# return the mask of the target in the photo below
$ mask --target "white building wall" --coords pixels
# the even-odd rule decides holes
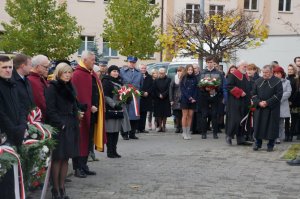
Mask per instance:
[[[286,71],[288,64],[293,63],[293,61],[294,57],[299,56],[300,56],[300,37],[292,36],[270,36],[261,47],[253,49],[241,50],[237,53],[237,57],[241,60],[245,60],[249,63],[255,63],[257,66],[262,67],[267,64],[269,64],[273,61],[278,61],[280,66],[284,67]]]

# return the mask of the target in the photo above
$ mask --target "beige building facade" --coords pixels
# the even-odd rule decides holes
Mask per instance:
[[[210,12],[215,13],[230,9],[238,9],[253,13],[258,18],[262,19],[264,24],[268,25],[270,29],[269,38],[261,47],[254,49],[238,51],[238,56],[242,59],[248,60],[262,65],[274,60],[278,60],[283,65],[290,63],[293,57],[300,55],[300,2],[299,0],[205,0],[204,6],[205,12]],[[66,1],[68,6],[68,12],[77,18],[78,24],[84,28],[82,32],[82,47],[71,57],[74,59],[80,58],[80,52],[85,49],[88,49],[96,42],[100,52],[109,60],[109,64],[123,65],[126,57],[122,56],[116,51],[108,47],[108,41],[104,41],[100,34],[103,32],[103,22],[105,18],[105,10],[108,0],[57,0],[60,2]],[[194,16],[199,12],[199,6],[200,0],[153,0],[152,3],[158,3],[162,12],[162,16],[155,21],[155,25],[165,28],[168,22],[173,19],[178,13],[185,12],[191,16],[192,21]],[[9,21],[10,17],[4,12],[5,0],[0,0],[0,21]],[[152,60],[141,61],[145,63],[160,62],[160,52],[154,54]],[[0,32],[4,32],[3,28],[0,24]]]

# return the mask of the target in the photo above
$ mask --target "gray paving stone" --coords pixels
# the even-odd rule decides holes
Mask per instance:
[[[97,172],[97,176],[89,176],[85,179],[71,177],[72,182],[66,184],[66,189],[69,195],[73,199],[136,199],[183,199],[214,198],[219,199],[223,198],[238,199],[242,198],[253,199],[261,198],[264,199],[293,199],[300,198],[300,176],[299,167],[291,167],[279,158],[290,143],[284,143],[277,145],[274,152],[266,152],[266,146],[265,142],[262,151],[254,152],[250,146],[227,146],[225,142],[225,137],[224,133],[220,134],[218,141],[213,139],[210,133],[207,140],[202,140],[200,135],[192,135],[193,140],[183,140],[181,136],[169,130],[168,133],[160,133],[152,132],[148,134],[138,134],[140,140],[131,140],[127,141],[120,139],[118,145],[118,151],[123,157],[119,159],[111,159],[107,158],[105,153],[97,153],[97,156],[101,161],[89,163],[90,169]],[[38,196],[37,192],[34,196]]]

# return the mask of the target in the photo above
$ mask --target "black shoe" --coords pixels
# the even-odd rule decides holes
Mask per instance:
[[[130,135],[129,138],[130,139],[140,139],[134,135]]]
[[[64,188],[63,189],[59,189],[61,199],[69,199],[69,196],[67,196]]]
[[[86,175],[96,175],[96,172],[95,171],[85,170],[87,169],[83,170]]]
[[[245,142],[238,142],[237,145],[240,145],[249,146],[254,144],[248,141],[243,141]]]
[[[215,133],[214,132],[213,137],[214,139],[218,139],[218,135]]]
[[[272,152],[274,150],[273,147],[268,147],[267,150],[267,152]]]
[[[129,140],[129,139],[128,135],[124,134],[121,134],[121,135],[124,141],[125,140]]]
[[[51,191],[52,195],[52,199],[63,199],[59,196],[59,192],[55,189],[53,187]]]
[[[207,135],[206,134],[202,134],[202,139],[207,139]]]
[[[80,169],[76,169],[75,172],[74,176],[80,178],[86,178],[87,176],[84,171]]]
[[[178,128],[176,128],[175,133],[180,133],[180,129]]]
[[[117,157],[115,158],[121,158],[122,156],[117,153],[113,154]]]
[[[232,145],[232,141],[230,137],[228,136],[226,136],[226,142],[228,145]]]
[[[295,159],[287,161],[286,163],[291,166],[300,166],[300,159],[298,158],[299,159]]]
[[[107,157],[110,158],[116,158],[118,157],[114,154],[107,154]]]
[[[256,145],[254,145],[253,148],[254,151],[258,151],[261,147]]]
[[[144,130],[140,130],[142,131],[139,131],[139,133],[149,133],[149,131]]]

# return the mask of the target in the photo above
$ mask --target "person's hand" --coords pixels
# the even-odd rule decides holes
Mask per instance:
[[[175,103],[173,101],[170,102],[171,106]]]
[[[162,99],[163,99],[163,95],[161,94],[158,96]]]
[[[149,95],[148,92],[144,92],[143,96],[146,97]]]
[[[264,106],[263,102],[261,102],[263,101],[259,102],[259,106],[263,108]]]
[[[213,96],[216,94],[216,90],[215,89],[211,89],[209,92],[210,95]]]
[[[266,101],[262,101],[264,105],[264,107],[267,107],[268,105]]]
[[[84,116],[84,112],[78,111],[78,119],[81,120],[82,120],[82,119]]]
[[[211,91],[212,89],[209,87],[205,87],[206,92],[207,91]]]
[[[195,103],[196,101],[197,100],[193,99],[192,98],[191,103]]]
[[[96,113],[98,110],[98,108],[94,106],[91,107],[91,112],[94,113]]]
[[[241,96],[243,97],[247,95],[246,94],[244,91]]]

